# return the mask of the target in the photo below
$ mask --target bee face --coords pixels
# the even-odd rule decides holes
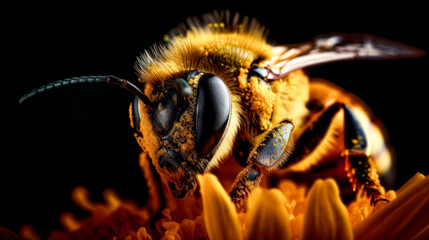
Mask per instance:
[[[146,106],[138,101],[133,104],[133,115],[139,114],[139,117],[133,117],[138,125],[141,132],[140,142],[143,148],[148,151],[154,165],[159,173],[163,175],[171,191],[176,197],[181,198],[196,187],[196,175],[204,172],[224,139],[227,128],[230,122],[232,102],[229,90],[221,78],[213,74],[199,71],[190,71],[160,88],[147,87],[146,92],[151,99],[153,106]]]

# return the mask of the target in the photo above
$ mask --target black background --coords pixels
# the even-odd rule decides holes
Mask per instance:
[[[199,16],[215,9],[219,10],[226,9],[256,18],[270,29],[269,39],[278,43],[295,43],[307,41],[320,33],[339,32],[368,33],[403,42],[427,51],[428,38],[427,29],[427,7],[407,1],[397,5],[392,2],[387,4],[358,1],[342,5],[332,3],[288,2],[281,4],[268,1],[224,4],[174,2],[174,4],[160,1],[154,3],[144,2],[129,4],[103,3],[90,5],[64,2],[57,5],[26,4],[4,7],[3,12],[12,14],[2,20],[3,58],[7,63],[3,66],[1,87],[3,103],[7,110],[2,114],[2,156],[0,168],[0,225],[16,232],[22,224],[32,224],[45,238],[50,230],[61,228],[57,219],[63,211],[71,211],[79,217],[87,216],[85,212],[77,208],[70,199],[70,193],[77,186],[83,186],[89,189],[92,201],[102,201],[102,190],[112,188],[126,199],[134,199],[143,205],[145,197],[145,186],[138,164],[139,148],[133,137],[128,118],[128,106],[133,97],[125,91],[107,87],[81,89],[53,95],[24,108],[19,107],[17,101],[20,95],[38,86],[61,79],[75,76],[112,74],[127,79],[136,79],[134,64],[136,57],[155,42],[161,42],[165,33],[190,16]],[[356,94],[366,102],[384,123],[396,152],[398,169],[397,188],[418,171],[428,175],[427,141],[428,137],[427,98],[428,60],[426,56],[418,59],[379,61],[360,61],[336,63],[309,69],[311,76],[325,78]]]

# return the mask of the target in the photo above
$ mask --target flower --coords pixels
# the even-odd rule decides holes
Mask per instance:
[[[225,190],[215,175],[208,173],[198,176],[203,209],[200,215],[190,219],[177,220],[168,209],[163,209],[161,218],[155,219],[150,214],[149,207],[139,207],[135,202],[123,200],[112,189],[104,192],[105,203],[94,203],[90,201],[88,191],[80,186],[73,191],[72,198],[78,206],[90,212],[91,217],[78,221],[71,213],[64,213],[60,219],[66,231],[53,231],[49,237],[50,240],[61,239],[109,239],[142,240],[161,239],[166,240],[191,239],[265,239],[421,239],[429,239],[429,178],[418,173],[396,191],[388,191],[384,197],[390,200],[390,204],[380,200],[375,206],[370,206],[370,199],[361,190],[357,195],[356,199],[347,206],[342,202],[337,184],[333,179],[317,179],[309,189],[288,180],[282,180],[276,188],[269,189],[257,188],[251,192],[245,211],[237,211]],[[24,226],[20,234],[26,239],[41,239],[30,226]]]
[[[211,239],[239,239],[241,235],[241,231],[238,216],[234,204],[228,199],[230,198],[214,175],[208,174],[197,177],[200,183],[203,205],[203,214],[206,228]]]
[[[305,212],[302,233],[302,239],[353,239],[353,234],[351,224],[349,220],[346,206],[342,202],[339,194],[339,190],[334,180],[330,178],[326,180],[317,180],[309,192]]]
[[[397,197],[392,201],[360,224],[355,227],[354,231],[356,239],[425,239],[429,239],[429,177],[426,177],[418,173],[412,178],[402,187],[397,192]]]
[[[429,178],[418,173],[397,191],[397,198],[394,191],[389,191],[385,196],[392,201],[387,204],[380,202],[374,207],[370,207],[370,199],[359,194],[357,199],[347,207],[341,200],[336,182],[332,179],[318,179],[310,189],[306,197],[303,197],[300,187],[289,181],[283,181],[277,189],[266,190],[259,188],[253,191],[250,197],[247,218],[239,218],[224,190],[213,175],[207,174],[198,177],[202,190],[204,218],[211,221],[206,226],[210,239],[348,239],[429,239]],[[247,221],[240,224],[236,224],[240,221]],[[238,232],[243,233],[238,237]],[[282,189],[288,191],[282,193]],[[221,210],[219,206],[225,206]]]

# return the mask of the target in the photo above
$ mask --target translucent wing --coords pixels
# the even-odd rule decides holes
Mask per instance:
[[[413,47],[397,42],[377,37],[367,34],[331,34],[327,35],[320,35],[310,42],[299,44],[274,47],[274,57],[263,64],[270,70],[267,79],[270,80],[275,80],[280,78],[292,71],[302,68],[338,61],[361,59],[375,60],[417,57],[423,55],[424,52]]]

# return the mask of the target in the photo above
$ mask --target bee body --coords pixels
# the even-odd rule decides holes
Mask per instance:
[[[345,179],[351,188],[362,187],[376,197],[384,192],[379,180],[379,175],[391,171],[391,153],[382,125],[376,120],[363,102],[351,94],[325,81],[309,79],[302,69],[310,66],[345,60],[413,57],[422,54],[418,50],[405,45],[368,35],[356,35],[334,34],[318,36],[310,42],[292,45],[274,46],[267,43],[267,31],[257,21],[223,12],[204,16],[203,20],[189,19],[188,26],[182,25],[165,37],[166,44],[157,46],[141,55],[136,65],[140,81],[135,83],[114,77],[101,77],[97,83],[115,84],[134,93],[136,97],[130,108],[131,125],[135,130],[135,137],[145,153],[142,157],[144,169],[149,169],[147,162],[151,162],[166,189],[177,198],[184,198],[197,188],[196,175],[209,171],[218,172],[221,179],[230,169],[222,170],[222,164],[229,165],[231,159],[238,159],[244,167],[234,163],[238,174],[235,179],[223,179],[231,184],[230,196],[237,206],[241,205],[249,192],[260,183],[265,175],[275,178],[310,176],[313,172],[317,177],[324,172]],[[47,89],[42,87],[23,97],[22,102]],[[70,85],[85,84],[84,80]],[[155,181],[147,176],[148,182]]]

